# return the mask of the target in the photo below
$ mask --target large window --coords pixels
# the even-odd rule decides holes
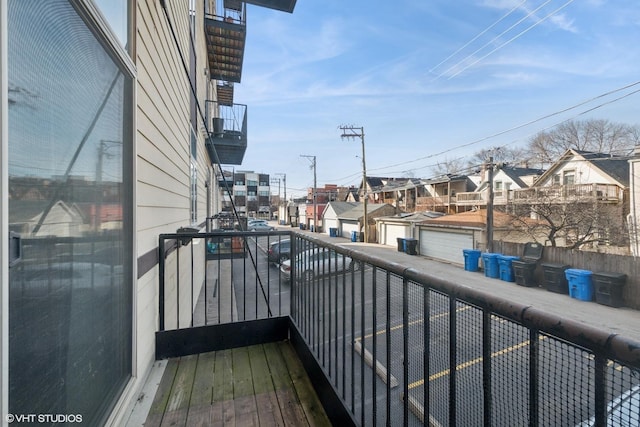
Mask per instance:
[[[15,414],[61,414],[82,416],[83,425],[101,425],[131,376],[132,348],[132,202],[131,198],[132,138],[132,79],[114,60],[115,52],[108,52],[68,0],[8,0],[9,168],[9,227],[21,241],[22,256],[14,260],[9,272],[9,412]]]

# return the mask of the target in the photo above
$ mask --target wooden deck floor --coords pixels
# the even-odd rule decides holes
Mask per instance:
[[[289,342],[276,342],[266,344],[188,356],[169,360],[144,426],[331,426],[301,362]]]

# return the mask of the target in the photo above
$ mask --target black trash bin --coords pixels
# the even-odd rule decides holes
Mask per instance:
[[[525,246],[522,258],[518,260],[513,260],[512,265],[516,284],[527,287],[537,287],[538,284],[535,278],[535,272],[538,261],[542,258],[543,245],[533,242],[528,242]]]
[[[400,252],[404,252],[405,250],[405,238],[398,237],[397,240],[397,251]]]
[[[543,263],[541,264],[543,271],[543,281],[544,287],[549,291],[564,294],[569,294],[568,283],[565,272],[570,266],[568,265],[548,263]]]
[[[417,255],[417,245],[418,241],[416,239],[412,238],[406,238],[405,241],[405,248],[406,248],[405,252],[410,255]]]
[[[626,274],[618,273],[599,272],[593,274],[592,277],[593,285],[595,289],[595,300],[597,303],[613,307],[621,307],[623,304],[623,288],[625,284],[627,276]]]

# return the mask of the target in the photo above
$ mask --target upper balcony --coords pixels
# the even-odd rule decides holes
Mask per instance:
[[[210,78],[221,81],[239,83],[241,78],[246,39],[246,10],[243,2],[236,0],[225,0],[217,2],[215,13],[211,14],[205,14],[205,36],[207,48]]]
[[[296,0],[246,0],[245,3],[251,4],[271,9],[292,13],[296,4]]]
[[[233,104],[230,106],[224,105],[216,101],[207,101],[206,104],[209,135],[206,145],[211,160],[213,164],[220,164],[241,165],[247,148],[247,106],[242,104]]]
[[[513,203],[527,204],[536,203],[556,203],[581,202],[593,202],[618,203],[623,201],[623,189],[616,185],[612,184],[604,184],[592,183],[590,184],[559,185],[540,187],[531,187],[526,189],[514,190],[513,195]]]

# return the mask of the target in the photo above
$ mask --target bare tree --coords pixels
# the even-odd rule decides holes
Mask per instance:
[[[449,174],[457,174],[462,172],[466,170],[465,164],[462,159],[445,159],[444,161],[440,162],[431,168],[431,172],[436,176],[444,175]]]
[[[542,168],[547,167],[559,158],[566,150],[571,149],[607,154],[627,155],[631,153],[634,147],[640,141],[640,127],[626,124],[614,123],[604,119],[592,119],[584,121],[569,121],[561,124],[549,131],[540,132],[531,139],[528,144],[528,149],[531,158],[535,160],[536,165]]]
[[[538,193],[534,203],[518,206],[518,215],[514,215],[512,224],[515,230],[527,235],[537,242],[543,244],[548,244],[554,247],[561,246],[577,249],[589,245],[596,245],[603,244],[615,246],[626,246],[628,238],[619,206],[590,202],[572,202],[558,203],[558,194],[550,192],[546,194]]]
[[[519,147],[505,147],[495,147],[483,149],[475,153],[470,159],[468,165],[470,167],[483,164],[492,156],[494,163],[503,163],[515,165],[520,164],[528,164],[528,154],[526,149]]]

